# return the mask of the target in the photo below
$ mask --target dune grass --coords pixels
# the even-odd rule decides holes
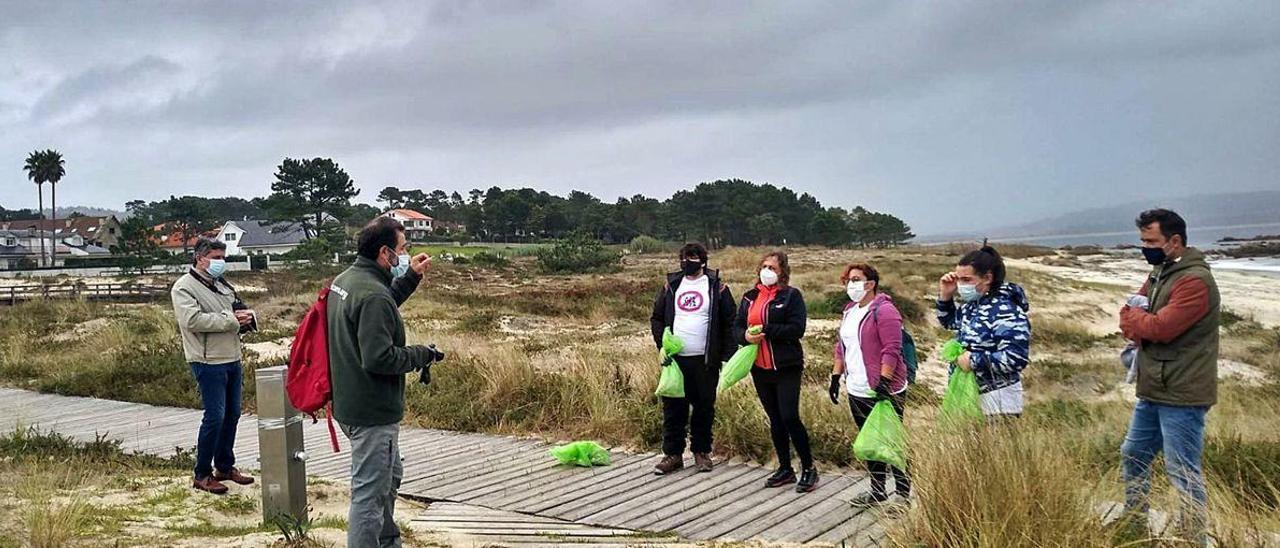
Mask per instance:
[[[455,430],[543,436],[555,440],[595,439],[617,447],[654,451],[661,442],[661,406],[653,392],[659,374],[647,320],[664,272],[674,269],[673,257],[637,256],[622,273],[537,277],[531,258],[519,259],[508,269],[438,264],[429,285],[403,307],[411,343],[436,343],[451,356],[434,368],[431,386],[409,385],[407,423]],[[1115,531],[1101,521],[1098,503],[1119,500],[1119,451],[1132,405],[1108,396],[1123,375],[1113,358],[1123,342],[1086,322],[1109,322],[1078,306],[1075,291],[1112,291],[1106,288],[1080,287],[1052,275],[1014,269],[1009,278],[1027,287],[1033,304],[1033,361],[1025,378],[1030,401],[1018,429],[958,438],[933,431],[938,395],[924,385],[910,390],[906,422],[912,438],[920,505],[897,523],[890,538],[902,546],[1112,545]],[[167,304],[124,306],[78,302],[21,304],[0,316],[0,382],[32,389],[187,407],[199,405]],[[1262,384],[1223,381],[1220,404],[1210,413],[1205,458],[1214,500],[1215,530],[1225,545],[1247,545],[1253,530],[1279,531],[1275,486],[1280,464],[1280,330],[1234,316],[1223,330],[1223,357],[1250,364],[1269,375]],[[793,283],[806,293],[812,315],[804,346],[808,358],[801,410],[822,468],[857,466],[848,447],[856,432],[845,401],[833,406],[825,394],[842,292],[837,280],[842,264],[860,259],[877,264],[926,360],[950,334],[936,325],[932,308],[938,278],[958,257],[940,248],[916,250],[797,250],[792,257]],[[715,453],[770,463],[772,454],[767,425],[749,380],[719,396],[715,426]],[[252,299],[268,325],[256,342],[289,335],[322,281],[335,272],[288,271],[250,276],[244,282],[268,289]],[[711,267],[720,269],[737,296],[751,281],[764,248],[730,248],[712,252]],[[92,335],[54,340],[97,318],[108,318]],[[254,356],[246,360],[245,409],[252,410]],[[1157,478],[1159,503],[1171,503],[1169,489]],[[921,370],[937,374],[938,363],[923,360]]]

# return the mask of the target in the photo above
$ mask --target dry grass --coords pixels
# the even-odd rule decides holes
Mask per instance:
[[[531,260],[519,258],[509,269],[437,265],[432,282],[403,307],[411,343],[436,343],[451,356],[434,369],[432,386],[408,388],[408,423],[455,430],[536,435],[557,440],[596,439],[615,446],[653,451],[661,442],[661,409],[653,393],[659,373],[648,331],[649,309],[663,273],[675,267],[672,257],[629,257],[626,271],[611,275],[530,276]],[[1033,360],[1026,379],[1030,405],[1016,435],[990,433],[959,439],[931,432],[938,399],[924,385],[912,390],[907,412],[921,505],[895,528],[894,539],[903,546],[1111,545],[1111,531],[1098,520],[1097,503],[1119,500],[1119,449],[1131,410],[1114,357],[1122,343],[1107,329],[1110,312],[1081,304],[1082,294],[1100,301],[1122,297],[1122,290],[1089,286],[1041,272],[1013,270],[1009,278],[1027,287],[1033,306]],[[0,380],[42,390],[184,406],[197,406],[194,385],[183,363],[167,305],[119,306],[72,302],[23,304],[0,315]],[[1223,356],[1253,365],[1270,376],[1262,383],[1223,382],[1220,403],[1209,415],[1206,467],[1212,482],[1216,530],[1225,545],[1249,546],[1251,530],[1280,531],[1273,477],[1280,477],[1280,331],[1241,317],[1224,330]],[[937,327],[931,309],[938,276],[953,266],[958,254],[932,247],[909,250],[832,250],[803,248],[792,252],[793,284],[805,291],[814,317],[804,344],[808,359],[801,411],[823,468],[852,465],[849,445],[856,433],[846,405],[831,405],[825,394],[836,315],[820,307],[838,309],[840,266],[856,260],[874,263],[909,319],[909,328],[926,355],[951,334]],[[749,380],[718,398],[714,452],[768,463],[773,458],[766,422]],[[287,334],[310,302],[321,277],[289,272],[276,279],[260,275],[247,283],[271,289],[250,299],[270,330],[259,339]],[[720,268],[737,295],[752,281],[764,248],[729,248],[712,252],[711,267]],[[51,336],[97,318],[111,320],[93,336],[56,343]],[[246,378],[246,409],[252,409],[252,376]],[[1170,490],[1163,486],[1157,506],[1169,507]],[[1028,248],[1017,255],[1041,253]]]

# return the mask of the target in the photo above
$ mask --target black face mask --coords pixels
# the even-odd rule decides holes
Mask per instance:
[[[681,262],[681,269],[686,276],[692,276],[698,273],[703,267],[703,263],[696,261],[690,261],[686,260]]]
[[[1143,247],[1141,250],[1147,262],[1152,265],[1161,265],[1167,261],[1167,255],[1162,247]]]

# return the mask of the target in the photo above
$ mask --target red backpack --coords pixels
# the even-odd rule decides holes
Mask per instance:
[[[332,391],[330,378],[327,330],[327,298],[330,292],[330,286],[326,284],[320,291],[316,301],[307,312],[299,325],[292,344],[287,370],[285,386],[289,400],[296,409],[311,416],[314,423],[318,421],[315,413],[324,408],[334,453],[340,451],[332,417]]]

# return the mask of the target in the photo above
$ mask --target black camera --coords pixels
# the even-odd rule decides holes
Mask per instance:
[[[433,344],[427,347],[429,354],[427,361],[421,369],[419,381],[423,386],[427,385],[431,382],[430,367],[435,363],[444,360],[446,355]]]
[[[240,327],[239,334],[245,334],[257,331],[258,328],[255,316],[249,323]],[[249,307],[241,300],[237,297],[235,297],[232,306],[233,312],[244,310],[249,310]]]

